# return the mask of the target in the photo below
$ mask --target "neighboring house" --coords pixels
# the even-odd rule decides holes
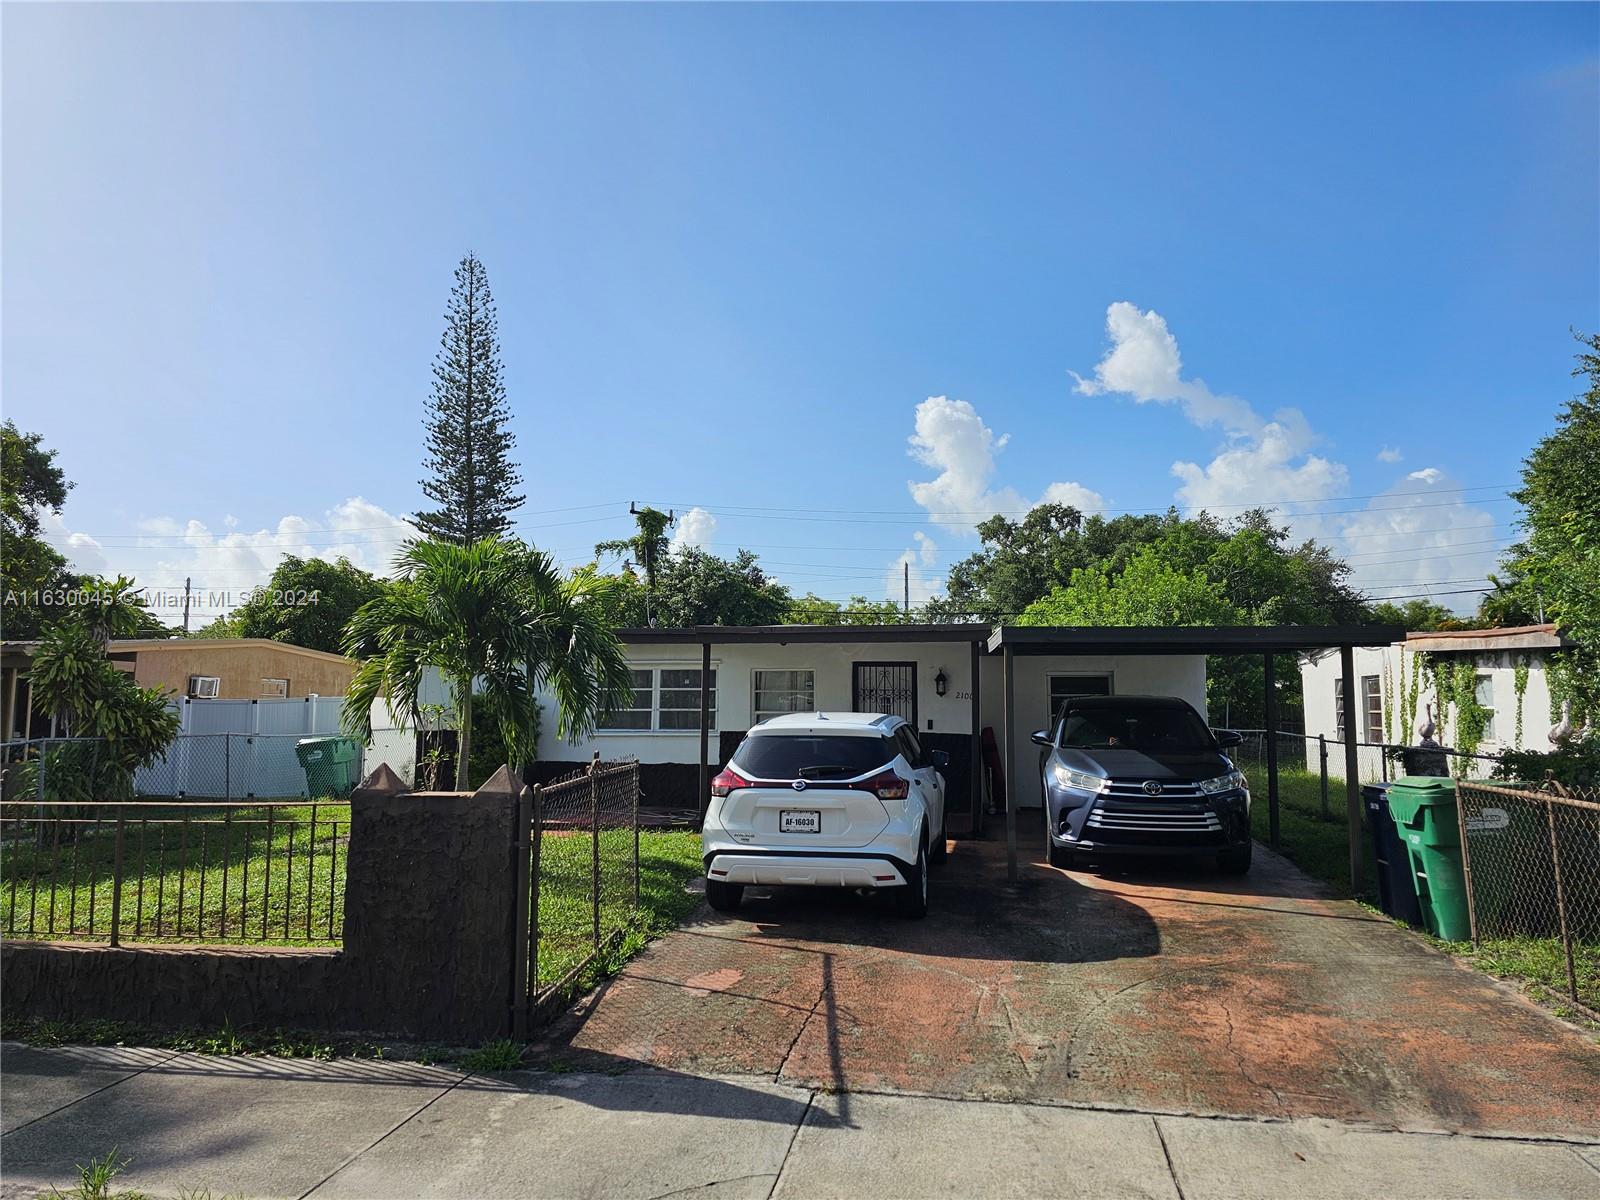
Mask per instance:
[[[708,643],[711,669],[711,730],[707,752],[715,773],[751,726],[773,715],[818,710],[875,711],[900,715],[913,722],[925,747],[950,753],[947,780],[952,831],[966,828],[973,812],[971,790],[974,735],[989,727],[1002,737],[1003,692],[1000,658],[981,650],[992,632],[988,625],[719,627],[621,630],[634,675],[635,697],[629,708],[610,714],[593,735],[570,744],[556,737],[556,702],[546,694],[536,778],[550,779],[579,768],[595,753],[608,760],[634,756],[643,764],[642,787],[648,804],[694,808],[698,784],[701,669]],[[1033,731],[1047,726],[1061,701],[1073,694],[1155,694],[1180,696],[1206,714],[1205,654],[1088,654],[1019,656],[1015,675],[1017,778],[1011,782],[1012,801],[1019,807],[1039,806],[1038,749],[1028,740]],[[414,769],[416,736],[390,719],[381,701],[374,708],[374,738],[366,756],[369,766],[385,760],[409,780]],[[423,687],[423,703],[447,704],[447,694],[435,679]]]
[[[1476,669],[1476,700],[1492,714],[1477,753],[1492,754],[1511,749],[1550,750],[1549,731],[1553,724],[1544,657],[1569,644],[1552,624],[1521,627],[1409,633],[1403,641],[1382,647],[1355,647],[1354,654],[1357,726],[1355,740],[1366,743],[1401,744],[1410,730],[1409,744],[1416,744],[1430,708],[1443,745],[1454,748],[1454,717],[1438,702],[1431,670],[1421,669],[1413,717],[1408,697],[1423,655],[1444,657],[1453,662],[1469,657]],[[1301,656],[1308,769],[1318,770],[1318,734],[1333,742],[1345,739],[1339,653],[1326,650]],[[1383,751],[1375,744],[1359,749],[1362,778],[1379,778]],[[1329,754],[1329,773],[1343,777],[1343,753],[1337,749]],[[1516,694],[1519,663],[1527,668],[1526,686],[1521,695]]]
[[[304,699],[309,696],[342,697],[357,665],[340,655],[265,639],[172,639],[120,639],[109,644],[108,658],[132,673],[139,686],[160,688],[196,703],[215,700]],[[5,642],[0,660],[0,728],[7,739],[51,736],[60,731],[53,715],[34,709],[27,675],[36,642]]]

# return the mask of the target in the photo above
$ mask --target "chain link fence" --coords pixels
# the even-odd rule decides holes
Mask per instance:
[[[177,735],[161,758],[133,773],[133,795],[138,798],[205,799],[222,801],[312,799],[305,769],[297,754],[297,744],[311,734],[186,733]],[[109,798],[96,783],[103,754],[102,738],[47,738],[0,743],[0,790],[5,800],[31,798],[42,801],[101,800]],[[363,777],[359,745],[350,779]]]
[[[566,996],[596,960],[613,948],[636,923],[639,901],[639,764],[632,760],[605,764],[596,759],[589,768],[566,779],[534,788],[531,839],[531,918],[529,926],[529,999],[532,1012]]]
[[[1568,997],[1600,1020],[1600,790],[1564,795],[1564,790],[1536,791],[1463,781],[1458,786],[1464,864],[1473,942],[1492,954],[1529,960],[1530,973],[1562,980]]]

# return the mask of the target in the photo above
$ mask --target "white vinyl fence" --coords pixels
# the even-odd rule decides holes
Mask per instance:
[[[137,795],[238,799],[308,796],[306,777],[294,748],[301,737],[339,734],[342,698],[313,696],[299,699],[221,700],[183,700],[176,705],[180,716],[180,732],[164,759],[136,773],[134,784]]]

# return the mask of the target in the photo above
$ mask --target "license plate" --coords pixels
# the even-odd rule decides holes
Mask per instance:
[[[786,810],[780,812],[780,833],[819,833],[821,825],[820,811],[796,811]]]

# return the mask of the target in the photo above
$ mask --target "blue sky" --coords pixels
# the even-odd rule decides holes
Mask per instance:
[[[680,532],[723,553],[749,545],[800,593],[883,595],[908,559],[920,597],[973,545],[972,520],[1052,496],[1113,510],[1280,502],[1297,532],[1329,538],[1378,594],[1434,591],[1467,608],[1515,513],[1503,490],[1574,388],[1570,329],[1600,329],[1600,30],[1596,5],[1518,6],[697,6],[7,6],[4,16],[3,413],[54,446],[76,487],[51,535],[84,568],[130,571],[152,586],[224,591],[259,582],[286,550],[385,566],[420,496],[421,420],[453,264],[469,248],[484,258],[499,305],[506,375],[528,492],[522,532],[570,563],[628,528],[628,500],[701,510]]]

